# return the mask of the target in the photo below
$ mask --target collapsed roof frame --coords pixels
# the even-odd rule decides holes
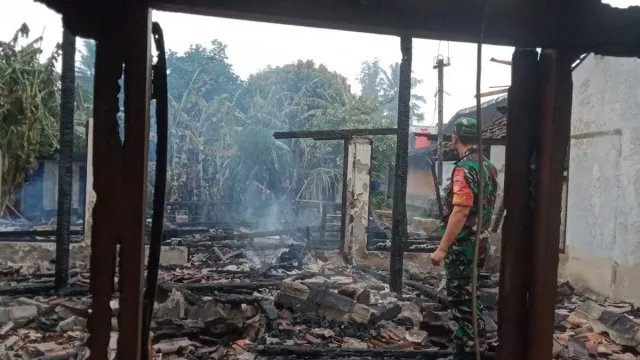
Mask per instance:
[[[406,173],[407,118],[410,88],[404,79],[410,74],[410,37],[473,42],[478,40],[483,2],[463,0],[440,1],[386,0],[142,0],[134,1],[40,0],[63,15],[63,25],[75,35],[97,40],[96,73],[94,103],[95,139],[94,166],[96,202],[92,232],[91,291],[93,298],[89,344],[92,359],[106,359],[109,337],[116,250],[118,243],[120,271],[130,275],[121,278],[118,357],[124,360],[140,358],[141,335],[145,205],[149,124],[151,20],[149,8],[251,20],[388,34],[402,36],[403,64],[400,89],[397,166]],[[557,273],[562,165],[568,142],[572,94],[571,65],[579,54],[590,52],[613,56],[639,56],[640,8],[618,9],[594,0],[533,1],[491,0],[484,43],[517,46],[513,58],[512,81],[509,93],[509,117],[520,121],[507,123],[507,154],[505,206],[508,210],[503,227],[502,261],[500,291],[499,359],[547,360],[550,356]],[[124,73],[125,78],[125,143],[120,142],[116,123],[118,82]],[[392,266],[392,275],[401,282],[402,258]],[[402,213],[394,215],[394,230],[401,232]],[[538,54],[534,48],[552,49]],[[530,187],[532,177],[537,185]]]

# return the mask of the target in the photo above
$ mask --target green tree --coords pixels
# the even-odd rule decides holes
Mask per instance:
[[[250,119],[260,121],[260,126],[271,131],[294,130],[316,130],[333,128],[335,122],[316,121],[321,118],[323,113],[347,106],[351,96],[348,83],[345,77],[311,61],[300,60],[295,63],[277,67],[268,67],[264,70],[249,77],[241,98],[246,107],[254,114]],[[342,157],[337,155],[338,148],[335,144],[331,146],[307,139],[291,139],[282,141],[291,152],[290,163],[280,164],[280,184],[287,184],[289,197],[312,197],[316,199],[324,197],[332,191],[341,175],[336,159]],[[281,145],[265,140],[263,142],[275,147]],[[342,122],[339,127],[348,127],[348,122]],[[254,110],[263,109],[258,113]]]
[[[381,116],[389,117],[395,121],[397,118],[400,70],[400,63],[391,64],[387,71],[381,66],[378,58],[370,61],[365,61],[362,65],[360,74],[358,80],[362,89],[362,96],[372,98],[376,100],[378,105],[378,114]],[[424,104],[426,104],[426,100],[423,96],[417,95],[412,90],[411,101],[411,122],[420,122],[424,120],[424,115],[421,109]],[[412,76],[411,88],[413,90],[424,81]]]
[[[227,46],[217,40],[212,40],[210,48],[199,44],[192,45],[182,55],[170,50],[167,53],[168,83],[169,96],[178,101],[188,91],[198,90],[200,98],[209,103],[223,95],[233,96],[240,90],[242,83],[238,76],[234,73],[232,67],[229,63],[226,51]]]
[[[21,46],[20,39],[28,39],[30,29],[24,23],[8,42],[0,42],[0,148],[3,158],[2,189],[0,199],[2,203],[0,213],[4,213],[7,205],[11,205],[14,190],[19,188],[24,182],[25,173],[34,167],[37,155],[50,153],[58,147],[59,111],[59,76],[54,67],[60,55],[60,45],[56,46],[53,52],[44,61],[40,63],[42,37],[38,37]]]
[[[76,81],[83,89],[89,93],[93,93],[93,86],[95,74],[96,46],[95,41],[86,39],[82,41],[82,47],[79,51],[80,55],[78,63],[76,65]]]

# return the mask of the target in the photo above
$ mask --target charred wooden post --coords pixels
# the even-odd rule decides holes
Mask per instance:
[[[122,76],[123,62],[120,41],[119,21],[115,21],[111,26],[105,26],[105,36],[97,39],[94,89],[94,120],[93,133],[94,137],[93,158],[94,189],[96,197],[93,213],[94,218],[91,229],[91,273],[90,292],[92,296],[92,309],[88,324],[89,333],[88,344],[91,360],[102,360],[108,358],[108,348],[110,337],[112,311],[110,305],[111,298],[114,291],[114,282],[117,244],[121,236],[118,200],[121,185],[122,163],[122,149],[118,126],[119,101],[118,96],[120,89],[119,81]]]
[[[347,191],[348,187],[346,179],[347,179],[348,167],[349,142],[348,138],[344,139],[343,151],[343,170],[342,193],[341,200],[340,217],[341,215],[340,224],[341,224],[340,231],[340,249],[345,249],[345,238],[347,222]]]
[[[326,236],[327,220],[327,216],[330,208],[329,204],[323,202],[322,207],[322,211],[320,229],[320,239],[324,241]]]
[[[392,291],[402,292],[404,243],[407,237],[407,214],[406,203],[408,160],[408,148],[410,117],[411,85],[412,45],[412,38],[404,36],[401,40],[402,59],[400,69],[398,107],[397,134],[393,209],[392,210],[392,241],[390,264],[390,286]]]
[[[443,206],[440,189],[440,185],[442,184],[442,179],[438,177],[438,175],[436,169],[435,162],[432,161],[431,166],[431,171],[434,184],[434,187],[435,191],[439,217],[442,219],[444,215],[443,214]],[[443,162],[440,160],[437,161],[440,165]]]
[[[127,274],[120,278],[120,311],[119,315],[120,335],[118,339],[118,357],[122,360],[134,360],[139,358],[141,353],[142,303],[145,245],[144,237],[145,223],[148,158],[148,146],[150,122],[151,78],[151,13],[145,1],[141,3],[127,3],[124,19],[127,36],[127,50],[124,54],[125,68],[125,137],[123,145],[123,167],[127,169],[122,175],[121,207],[120,211],[123,231],[119,258],[120,274]]]
[[[92,118],[87,121],[86,150],[87,148],[86,161],[85,196],[84,209],[84,220],[83,224],[84,242],[89,243],[91,242],[91,232],[93,220],[93,210],[96,199],[93,183],[94,174],[93,173],[93,169],[94,125],[94,119]]]
[[[551,336],[540,336],[540,334],[552,334],[554,326],[554,312],[556,299],[557,283],[563,178],[565,157],[569,140],[573,84],[571,66],[573,60],[569,53],[561,51],[543,50],[540,59],[541,103],[540,126],[539,169],[534,225],[534,239],[532,247],[533,264],[529,294],[528,333],[537,336],[527,336],[527,359],[534,360],[552,357],[552,347]]]
[[[494,217],[493,223],[491,227],[491,232],[496,233],[499,231],[505,212],[505,203],[504,196],[503,196],[500,202],[500,204],[496,213]]]
[[[75,88],[75,64],[76,38],[68,29],[63,29],[62,52],[60,117],[59,136],[60,144],[58,174],[58,182],[56,240],[56,263],[55,286],[58,291],[67,286],[68,282],[71,211],[73,173],[73,164],[72,160],[73,150],[74,122]]]
[[[531,265],[530,248],[532,240],[532,210],[530,206],[530,159],[533,153],[534,129],[538,123],[538,82],[539,65],[537,59],[538,55],[536,49],[516,49],[513,56],[512,79],[509,95],[508,118],[519,120],[507,122],[507,135],[504,204],[507,212],[502,229],[501,270],[499,293],[499,332],[500,344],[498,354],[500,360],[509,360],[523,358],[525,351],[527,312],[527,294]]]

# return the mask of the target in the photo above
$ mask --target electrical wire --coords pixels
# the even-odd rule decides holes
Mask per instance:
[[[484,13],[481,24],[480,36],[477,48],[477,65],[476,88],[476,106],[477,128],[477,138],[479,157],[478,196],[476,231],[476,237],[474,245],[474,250],[472,274],[472,302],[473,330],[475,342],[475,356],[476,360],[481,360],[478,321],[478,303],[477,296],[478,274],[478,262],[480,241],[484,227],[483,209],[484,195],[484,156],[482,136],[481,97],[480,98],[481,86],[482,58],[482,44],[484,39],[484,35],[488,10],[489,0],[485,0],[485,6]]]

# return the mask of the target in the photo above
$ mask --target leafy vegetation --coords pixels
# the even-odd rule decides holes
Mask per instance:
[[[25,180],[26,174],[37,166],[36,160],[38,156],[51,154],[59,148],[60,79],[55,66],[62,52],[59,43],[50,54],[44,54],[41,47],[42,37],[29,40],[29,27],[24,23],[9,41],[0,41],[0,150],[2,154],[2,187],[0,193],[0,214],[4,214],[7,208],[14,209],[13,202],[14,192],[20,189]],[[75,134],[74,145],[79,152],[85,149],[85,124],[92,111],[79,87],[76,92],[76,103]]]
[[[184,54],[168,51],[169,118],[170,128],[168,201],[187,201],[222,202],[244,208],[255,206],[256,201],[288,199],[323,200],[334,198],[342,181],[343,144],[339,141],[315,141],[308,139],[275,140],[273,131],[391,127],[396,125],[399,65],[394,63],[386,70],[377,59],[363,63],[360,79],[362,95],[353,93],[345,77],[309,60],[275,67],[270,66],[252,75],[245,82],[234,72],[226,53],[226,45],[214,39],[209,45],[192,45]],[[37,155],[54,151],[58,148],[59,76],[55,69],[59,47],[42,62],[41,37],[21,46],[19,40],[28,36],[28,29],[24,25],[9,42],[0,43],[0,85],[1,149],[6,160],[2,196],[8,198],[12,189],[19,187]],[[76,100],[76,128],[82,129],[91,116],[95,54],[95,43],[85,40],[81,45],[79,62],[76,67],[77,93]],[[373,178],[382,179],[393,162],[395,142],[394,137],[375,137]],[[413,96],[412,119],[417,122],[423,117],[419,107],[426,102],[423,97]],[[152,120],[151,147],[155,145],[155,121]],[[152,180],[155,166],[152,161],[150,167]],[[380,206],[386,206],[384,199],[379,199]],[[422,82],[414,78],[413,87]],[[80,138],[77,144],[85,144]]]

